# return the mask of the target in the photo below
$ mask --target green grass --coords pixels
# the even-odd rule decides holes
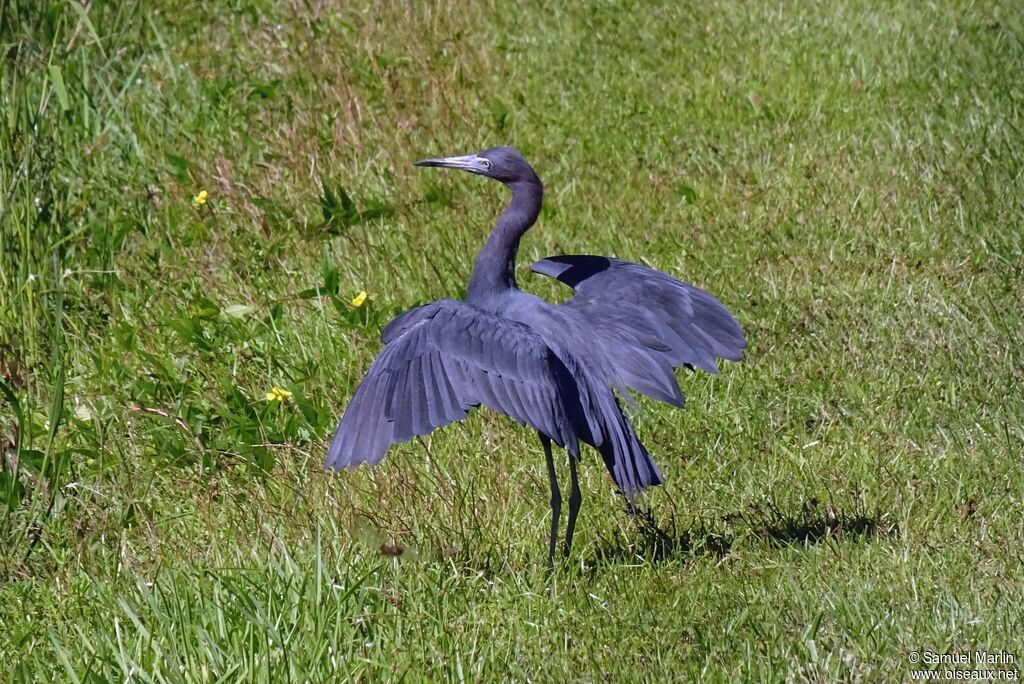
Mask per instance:
[[[851,3],[458,3],[422,6],[236,0],[215,11],[169,2],[90,3],[0,0],[0,442],[0,681],[324,681],[334,679],[724,680],[877,681],[909,677],[909,652],[1008,651],[1024,659],[1021,565],[1024,300],[1024,15],[1017,2]],[[463,291],[472,260],[504,198],[497,183],[410,167],[414,159],[510,143],[524,151],[547,184],[547,207],[521,250],[523,287],[556,299],[567,293],[525,270],[530,260],[555,253],[602,253],[644,262],[712,290],[738,315],[751,342],[747,360],[714,376],[680,374],[689,405],[683,413],[644,400],[635,424],[668,479],[645,499],[661,535],[627,517],[595,453],[584,455],[582,513],[572,560],[546,573],[547,490],[541,447],[530,432],[488,411],[392,452],[380,467],[329,475],[320,464],[337,417],[379,347],[378,330],[398,310]],[[263,398],[275,384],[295,393],[283,406]],[[347,304],[363,288],[372,299],[359,310]]]

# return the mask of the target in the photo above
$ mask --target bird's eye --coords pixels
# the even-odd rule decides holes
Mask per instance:
[[[482,158],[481,160],[484,168],[489,169],[493,166],[492,165],[491,161],[485,158]]]

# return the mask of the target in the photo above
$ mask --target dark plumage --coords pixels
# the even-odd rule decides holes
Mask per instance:
[[[519,241],[539,215],[543,194],[542,182],[521,154],[509,148],[491,148],[476,155],[426,160],[416,165],[456,168],[499,180],[512,190],[512,199],[476,259],[465,301],[444,299],[407,311],[390,322],[381,333],[384,347],[356,391],[339,424],[325,462],[332,469],[378,462],[392,445],[463,418],[474,406],[485,405],[537,430],[544,448],[552,492],[552,527],[548,562],[553,562],[561,503],[550,443],[554,442],[568,451],[572,486],[564,552],[568,556],[580,503],[576,466],[582,441],[597,448],[620,491],[630,499],[642,488],[663,483],[661,474],[619,406],[614,391],[627,398],[630,389],[682,408],[684,401],[672,369],[683,366],[717,373],[716,358],[739,361],[746,344],[741,327],[720,302],[708,293],[645,266],[600,256],[553,256],[534,263],[531,269],[574,287],[575,295],[562,304],[555,305],[517,289],[514,270]]]

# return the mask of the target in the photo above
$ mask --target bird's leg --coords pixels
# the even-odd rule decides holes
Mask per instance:
[[[561,497],[551,446],[551,441],[546,435],[538,433],[544,448],[551,491],[551,498],[550,502],[552,513],[552,519],[549,550],[549,568],[553,568],[555,551],[561,508]]]
[[[569,454],[569,461],[571,481],[571,491],[569,499],[569,508],[566,534],[564,548],[564,556],[569,557],[573,539],[575,525],[581,504],[581,493],[578,480],[577,465],[577,459],[571,454]]]

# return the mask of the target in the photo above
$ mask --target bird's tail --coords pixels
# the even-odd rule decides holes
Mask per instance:
[[[606,418],[603,439],[598,447],[607,468],[621,492],[631,501],[643,488],[663,484],[663,478],[657,466],[644,446],[640,441],[617,401],[614,401],[614,415]]]
[[[578,435],[582,435],[582,440],[596,448],[601,454],[607,468],[618,488],[632,504],[635,497],[645,487],[663,484],[662,475],[646,449],[638,438],[608,382],[598,379],[584,366],[576,362],[570,353],[563,357],[570,360],[566,371],[577,385],[576,401],[566,408]]]

